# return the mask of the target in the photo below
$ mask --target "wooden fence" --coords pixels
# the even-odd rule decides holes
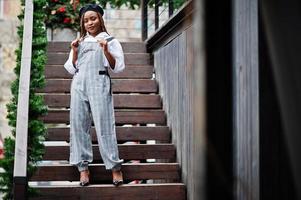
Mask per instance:
[[[198,59],[194,54],[195,50],[200,51],[203,47],[195,47],[194,35],[193,32],[202,28],[200,25],[193,25],[194,1],[187,1],[179,11],[174,13],[174,15],[150,37],[145,41],[149,52],[153,52],[156,79],[159,83],[159,92],[162,98],[164,110],[166,111],[168,121],[167,122],[172,132],[172,142],[177,146],[177,161],[181,164],[182,180],[187,185],[187,199],[191,200],[196,199],[201,199],[205,193],[203,189],[204,164],[205,143],[204,139],[205,131],[205,95],[204,62],[203,58]],[[202,36],[197,38],[197,42],[203,43]],[[198,23],[202,20],[201,18],[196,22]],[[200,2],[196,5],[201,6]],[[198,63],[197,67],[194,63]]]

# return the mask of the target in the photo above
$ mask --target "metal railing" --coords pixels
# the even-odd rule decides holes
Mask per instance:
[[[29,97],[30,76],[32,53],[32,41],[33,19],[33,0],[25,0],[25,14],[23,24],[24,22],[23,37],[22,50],[21,65],[19,85],[18,100],[17,111],[16,134],[15,152],[14,169],[13,175],[14,185],[14,199],[19,200],[26,199],[27,187],[27,151],[28,131]]]
[[[156,31],[160,26],[162,24],[170,18],[178,8],[186,2],[186,0],[141,0],[140,4],[141,10],[141,28],[142,40],[145,41],[151,33]]]

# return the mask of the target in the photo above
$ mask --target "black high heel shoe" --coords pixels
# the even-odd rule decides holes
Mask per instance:
[[[123,184],[123,178],[119,180],[115,179],[113,179],[113,185],[117,187]],[[122,177],[123,177],[122,173],[120,170],[121,176]]]
[[[113,180],[113,185],[115,185],[117,187],[123,184],[123,180]]]

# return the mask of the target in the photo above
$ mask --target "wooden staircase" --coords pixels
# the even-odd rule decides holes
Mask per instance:
[[[48,44],[48,61],[45,71],[47,81],[45,89],[38,92],[42,92],[49,107],[49,112],[47,116],[42,117],[43,121],[48,124],[48,132],[46,144],[46,152],[35,175],[30,180],[29,184],[38,189],[41,195],[32,199],[99,199],[106,200],[110,199],[131,200],[186,200],[185,184],[181,183],[180,168],[176,160],[176,150],[174,145],[170,143],[171,134],[166,124],[166,118],[158,91],[157,83],[153,77],[154,68],[150,56],[146,51],[144,43],[122,43],[125,54],[126,69],[121,73],[115,74],[111,72],[113,86],[116,123],[116,128],[120,157],[126,161],[122,166],[125,184],[117,188],[111,184],[111,171],[106,171],[100,157],[97,145],[95,130],[92,130],[92,134],[94,161],[90,166],[92,184],[86,188],[78,186],[79,174],[76,168],[68,164],[69,152],[69,129],[68,125],[69,121],[70,83],[72,78],[63,67],[69,52],[69,43],[61,42],[53,42]]]

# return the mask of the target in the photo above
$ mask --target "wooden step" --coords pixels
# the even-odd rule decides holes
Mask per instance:
[[[170,140],[170,132],[168,127],[167,126],[145,127],[147,126],[133,127],[121,127],[117,126],[116,129],[117,138],[119,142],[128,141],[137,141],[154,140],[164,142],[169,142]],[[46,140],[49,141],[69,141],[70,137],[70,129],[68,128],[48,128],[47,136]],[[96,136],[95,129],[94,126],[91,130],[92,136],[92,142],[95,143],[97,142],[97,138]]]
[[[169,179],[175,182],[179,181],[180,178],[179,173],[179,164],[175,163],[132,163],[130,164],[126,163],[122,164],[122,168],[124,180],[132,180],[155,179]],[[59,165],[53,165],[37,166],[37,170],[35,174],[31,177],[30,181],[79,181],[79,173],[76,167],[72,166],[68,164],[61,164]],[[89,168],[91,175],[91,182],[104,181],[108,181],[112,180],[112,176],[111,171],[105,169],[104,164],[90,164]]]
[[[156,80],[138,79],[113,79],[112,82],[112,86],[113,92],[118,93],[130,93],[128,92],[137,93],[157,93],[158,89]],[[65,79],[48,79],[47,81],[46,79],[46,84],[45,88],[41,90],[37,90],[38,92],[53,93],[70,93],[71,80]]]
[[[159,95],[153,95],[139,94],[135,95],[123,94],[113,94],[114,106],[116,108],[148,108],[153,109],[160,108],[162,107],[161,103],[161,99]],[[44,96],[45,104],[46,104],[50,107],[70,107],[70,95],[68,94],[46,94],[42,96]]]
[[[118,145],[120,158],[125,159],[138,159],[136,160],[143,159],[174,159],[175,157],[175,148],[173,144],[121,144],[123,145]],[[45,153],[43,157],[43,160],[69,160],[69,149],[70,149],[69,145],[63,145],[63,144],[59,146],[45,146]],[[93,150],[94,160],[95,161],[101,160],[99,149],[97,145],[91,145],[93,146]]]
[[[109,69],[109,73],[112,79],[148,79],[152,78],[153,73],[153,69],[154,70],[152,65],[127,65],[123,71],[119,73],[115,73],[110,70]],[[68,79],[72,79],[72,75],[67,72],[63,66],[64,65],[46,65],[45,70],[45,74],[46,78]]]
[[[121,42],[121,45],[123,49],[124,53],[146,53],[146,46],[144,42]],[[47,51],[50,52],[69,52],[70,50],[70,43],[72,42],[49,42],[48,44]]]
[[[152,123],[160,125],[165,125],[166,123],[166,118],[165,114],[163,110],[115,110],[115,120],[116,124],[152,124]],[[69,111],[67,110],[49,110],[47,115],[45,116],[40,117],[40,119],[44,121],[46,123],[69,123]]]
[[[30,198],[36,200],[76,200],[116,200],[186,200],[186,192],[185,185],[181,183],[165,183],[163,184],[125,184],[119,187],[115,187],[111,184],[107,185],[91,185],[87,187],[73,186],[34,186],[34,188],[37,188],[41,196],[40,197]]]
[[[150,55],[147,53],[125,53],[124,56],[124,61],[126,65],[151,65]],[[47,64],[50,65],[63,65],[67,60],[69,56],[69,53],[53,52],[48,52],[47,55]]]

